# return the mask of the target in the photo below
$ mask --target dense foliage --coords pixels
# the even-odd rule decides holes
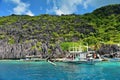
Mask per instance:
[[[101,42],[113,44],[111,43],[119,43],[120,39],[120,4],[115,4],[117,5],[111,5],[99,8],[100,9],[97,9],[91,13],[89,13],[82,15],[77,15],[73,14],[69,15],[63,15],[59,16],[53,15],[44,14],[46,15],[33,16],[33,17],[25,15],[17,15],[13,14],[9,16],[6,16],[0,17],[0,39],[6,41],[10,44],[27,42],[34,39],[38,41],[39,43],[45,41],[51,44],[53,44],[56,42],[60,42],[62,46],[63,49],[68,49],[66,48],[67,43],[64,42],[76,42],[79,44],[78,42],[84,44],[88,43],[89,45],[93,45],[101,43]]]

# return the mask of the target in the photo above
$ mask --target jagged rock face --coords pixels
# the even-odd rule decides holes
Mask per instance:
[[[100,50],[97,50],[98,53],[102,55],[107,54],[114,53],[118,51],[120,51],[120,47],[116,45],[107,45],[103,44],[99,49]]]
[[[35,52],[36,51],[31,49],[32,45],[32,43],[28,43],[18,44],[11,44],[13,45],[6,43],[8,42],[1,41],[0,44],[0,59],[8,59],[13,58],[14,59],[21,58],[25,58],[26,55],[34,54]]]
[[[42,51],[38,51],[37,49],[32,49],[32,47],[36,45],[37,41],[32,40],[34,41],[28,43],[24,43],[20,44],[21,43],[15,44],[8,44],[8,43],[4,41],[0,41],[0,59],[16,59],[25,58],[26,55],[40,55],[43,57],[41,58],[46,58],[48,55],[48,49],[50,49],[49,46],[49,44],[42,43],[41,47]],[[52,57],[58,57],[56,56],[62,53],[62,51],[59,45],[58,45],[52,49],[51,50],[52,52],[50,53],[54,56]]]

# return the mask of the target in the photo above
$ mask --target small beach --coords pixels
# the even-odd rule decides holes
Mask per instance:
[[[59,62],[55,62],[56,66],[53,65],[49,63],[44,61],[36,62],[30,62],[18,61],[12,60],[6,61],[8,60],[4,60],[0,61],[0,80],[119,80],[120,78],[120,62],[101,62],[94,65],[80,64],[65,63]]]

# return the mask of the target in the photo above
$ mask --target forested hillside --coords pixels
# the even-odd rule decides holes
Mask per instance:
[[[0,44],[1,49],[6,46],[6,50],[0,51],[1,57],[4,51],[8,51],[8,55],[10,52],[11,54],[13,53],[17,54],[19,52],[14,52],[15,49],[16,51],[15,45],[22,45],[30,43],[29,50],[28,52],[31,53],[29,52],[36,54],[36,50],[39,53],[43,53],[43,47],[41,47],[43,44],[44,42],[49,49],[48,52],[49,53],[52,51],[50,47],[50,46],[58,48],[58,50],[56,51],[62,52],[60,49],[61,46],[63,50],[67,50],[68,49],[68,45],[66,48],[66,43],[73,42],[85,44],[87,43],[90,45],[95,45],[100,43],[103,42],[106,44],[110,44],[119,43],[120,41],[120,4],[115,4],[117,5],[110,5],[102,7],[98,9],[97,9],[91,13],[89,13],[82,15],[70,14],[72,15],[63,15],[59,16],[55,15],[47,15],[49,14],[35,16],[31,17],[32,16],[22,15],[17,15],[13,14],[9,16],[6,16],[0,17],[0,36],[1,46]],[[13,52],[12,49],[8,50],[7,49],[8,45],[11,46],[13,46]],[[19,51],[20,54],[24,53]],[[21,51],[23,51],[21,46]],[[7,54],[6,52],[3,54]]]

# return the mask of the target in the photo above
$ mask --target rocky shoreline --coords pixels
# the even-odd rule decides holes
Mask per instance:
[[[66,56],[64,55],[69,53],[66,51],[62,51],[62,50],[59,44],[56,44],[54,47],[52,46],[49,45],[51,44],[43,42],[41,45],[42,46],[39,46],[41,50],[37,49],[38,48],[33,48],[33,46],[37,45],[37,41],[35,40],[30,41],[32,42],[25,43],[19,44],[21,43],[15,44],[8,44],[8,43],[4,41],[0,41],[0,59],[22,59],[26,57],[26,55],[40,55],[42,59],[49,57],[54,58],[64,57]],[[99,53],[101,55],[106,55],[106,53],[109,57],[114,53],[118,51],[120,51],[120,47],[116,45],[101,45],[101,46],[97,51],[96,49],[96,53]],[[118,57],[120,57],[119,55]]]
[[[57,57],[57,55],[61,55],[59,54],[63,53],[60,47],[61,46],[58,46],[52,47],[46,44],[47,43],[42,43],[41,47],[40,45],[41,49],[41,50],[36,49],[38,48],[33,48],[33,46],[36,46],[37,42],[38,41],[32,40],[31,42],[25,43],[19,44],[21,43],[15,44],[8,44],[8,43],[4,41],[0,41],[0,59],[16,59],[25,58],[26,55],[41,55],[41,58],[45,58],[49,56],[51,56]],[[48,50],[51,50],[51,52],[48,52]],[[50,55],[49,54],[49,53],[53,53]]]

